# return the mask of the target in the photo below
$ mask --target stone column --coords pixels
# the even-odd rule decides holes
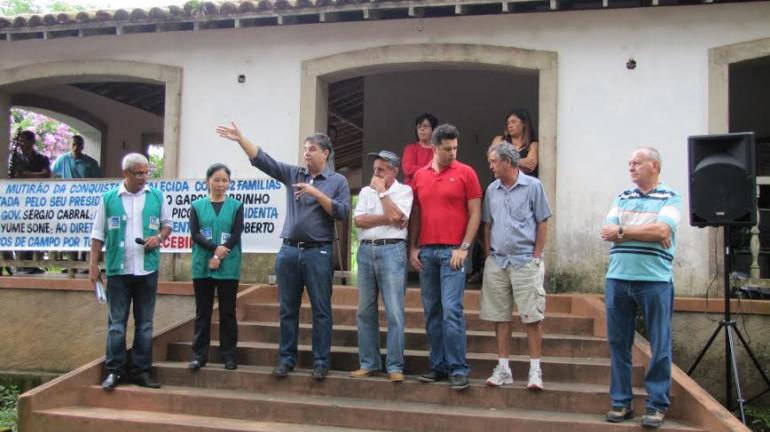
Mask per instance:
[[[11,94],[0,92],[0,133],[3,138],[0,142],[0,178],[7,178],[8,174],[9,150],[9,141],[11,133],[10,128],[10,107],[11,109],[10,100]]]

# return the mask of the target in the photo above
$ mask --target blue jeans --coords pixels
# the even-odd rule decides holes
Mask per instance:
[[[125,374],[127,361],[126,340],[126,328],[130,308],[133,300],[133,311],[135,326],[133,343],[131,353],[131,375],[137,375],[144,372],[149,372],[152,364],[152,344],[153,320],[157,289],[158,271],[142,276],[127,275],[109,276],[107,282],[107,298],[109,311],[106,347],[106,357],[105,366],[108,373]]]
[[[359,302],[357,315],[358,339],[361,368],[371,370],[381,370],[378,297],[381,292],[385,308],[388,326],[387,339],[387,353],[386,366],[388,372],[403,372],[404,331],[404,305],[405,285],[406,247],[405,243],[394,244],[377,246],[369,244],[361,244],[357,253],[359,293]]]
[[[613,406],[631,407],[632,397],[632,348],[634,340],[636,311],[640,307],[644,317],[652,355],[644,381],[648,396],[646,407],[666,411],[670,404],[669,394],[671,385],[672,349],[671,322],[672,318],[674,290],[672,282],[653,282],[606,279],[605,300],[607,315],[607,331],[611,354],[611,372],[610,395]]]
[[[465,266],[453,271],[449,265],[453,246],[421,246],[419,257],[423,267],[420,277],[421,295],[426,321],[426,331],[430,347],[429,361],[433,371],[455,375],[469,375],[470,369],[466,360],[466,326],[463,308],[463,300],[465,284]]]
[[[331,301],[333,274],[332,245],[330,243],[319,247],[305,248],[283,244],[277,256],[275,266],[279,290],[280,320],[279,362],[292,367],[296,365],[298,352],[299,316],[303,290],[306,286],[312,309],[312,346],[314,366],[330,367],[330,354],[332,335],[332,314]]]

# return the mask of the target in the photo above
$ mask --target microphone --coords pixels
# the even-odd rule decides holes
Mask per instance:
[[[136,243],[140,245],[145,245],[145,240],[141,238],[137,237],[135,240]]]
[[[303,182],[304,182],[305,178],[307,175],[307,168],[299,168],[297,175],[297,180]],[[300,197],[295,195],[295,201],[299,201]],[[311,185],[312,183],[312,178],[311,180]]]

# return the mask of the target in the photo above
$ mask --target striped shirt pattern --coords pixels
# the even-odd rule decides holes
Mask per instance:
[[[611,248],[607,278],[638,281],[669,281],[672,277],[672,264],[675,252],[676,229],[681,219],[681,195],[661,182],[657,187],[645,195],[637,188],[625,190],[615,198],[606,219],[607,223],[625,226],[643,225],[658,222],[665,222],[671,228],[672,244],[667,250],[660,242],[626,241],[613,244]]]

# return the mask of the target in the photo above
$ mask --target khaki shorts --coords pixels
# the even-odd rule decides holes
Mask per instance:
[[[544,280],[544,264],[537,266],[533,260],[516,269],[509,265],[507,269],[501,269],[491,256],[486,258],[481,296],[480,318],[485,321],[504,322],[511,320],[514,306],[514,299],[519,311],[522,322],[526,324],[540,321],[544,319],[546,296],[543,284]]]

